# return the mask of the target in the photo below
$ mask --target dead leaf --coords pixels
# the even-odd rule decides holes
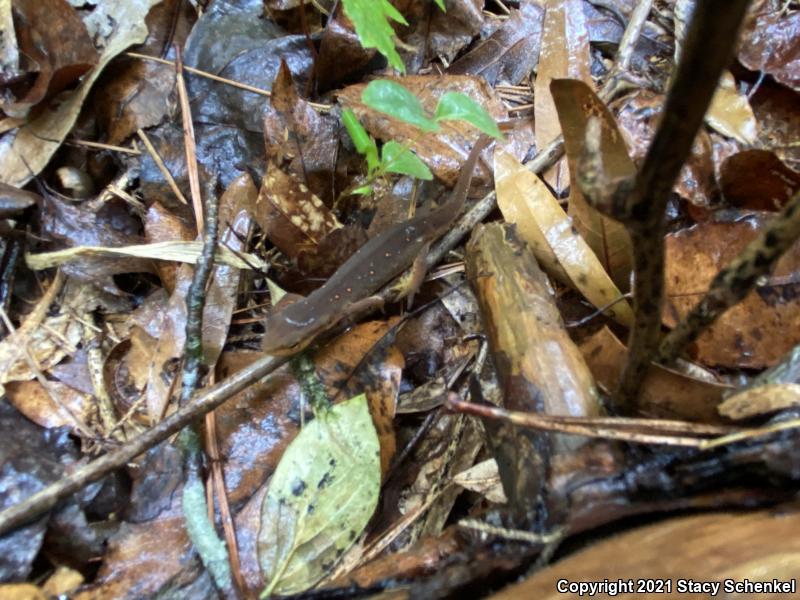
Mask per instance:
[[[226,457],[225,479],[230,503],[235,504],[249,498],[267,479],[274,469],[287,444],[295,437],[300,425],[301,407],[308,407],[299,385],[287,369],[281,369],[271,376],[240,393],[217,409],[216,413],[220,450]],[[392,323],[368,322],[358,326],[321,348],[314,357],[317,372],[332,400],[342,390],[342,397],[349,397],[346,390],[356,389],[367,394],[382,449],[381,454],[387,464],[394,451],[394,435],[392,421],[399,385],[402,359],[393,348],[375,348],[390,328]],[[258,358],[258,353],[226,353],[221,356],[219,375],[223,377],[231,374]]]
[[[601,125],[601,139],[600,146],[606,175],[612,180],[634,177],[636,169],[612,114],[590,87],[579,80],[558,79],[553,81],[550,87],[564,136],[566,153],[570,170],[573,174],[577,172],[580,158],[584,151],[588,121],[593,117],[599,118]],[[600,260],[607,273],[620,289],[627,291],[632,267],[632,253],[630,236],[623,225],[596,210],[586,200],[576,184],[570,187],[569,212],[577,229]]]
[[[315,249],[326,235],[342,226],[335,216],[309,188],[292,176],[285,173],[270,161],[257,201],[256,219],[272,243],[290,258],[296,258],[301,252]]]
[[[744,300],[723,314],[696,342],[692,353],[699,362],[711,366],[761,368],[773,365],[800,340],[800,283],[796,277],[800,268],[800,244],[794,244],[778,263],[770,280],[746,296]],[[762,214],[744,215],[732,222],[705,222],[666,236],[666,258],[665,291],[667,300],[663,316],[665,324],[672,327],[699,301],[717,272],[736,256],[764,228],[768,218]]]
[[[31,65],[32,74],[36,77],[22,96],[13,101],[0,104],[0,108],[11,117],[24,118],[30,109],[46,98],[56,94],[76,81],[97,63],[98,55],[84,23],[67,0],[40,0],[35,2],[14,2],[15,26],[20,51]]]
[[[617,116],[617,123],[630,151],[630,155],[635,163],[639,163],[644,157],[652,139],[663,108],[664,96],[645,89],[640,89],[612,103],[611,107]],[[714,176],[712,146],[708,133],[701,129],[695,139],[692,151],[683,167],[675,184],[673,190],[694,205],[704,208],[710,207],[716,190]]]
[[[264,135],[268,158],[295,179],[306,184],[315,195],[332,205],[335,200],[335,192],[332,185],[338,151],[339,138],[338,134],[339,124],[334,117],[322,114],[298,94],[288,65],[282,60],[280,69],[273,83],[271,101],[264,113]]]
[[[183,577],[188,578],[184,586],[191,582],[199,561],[193,562],[194,549],[185,528],[185,522],[181,504],[182,495],[178,489],[173,495],[172,506],[154,519],[143,523],[124,523],[111,540],[95,581],[74,596],[75,600],[96,600],[106,598],[129,600],[163,593]],[[201,597],[204,592],[202,588],[196,591]],[[182,588],[191,596],[191,589]]]
[[[73,415],[85,422],[92,404],[92,399],[89,395],[76,390],[59,382],[50,381],[46,389],[38,380],[9,382],[5,386],[6,396],[11,403],[30,420],[44,428],[68,427],[72,429],[79,429],[83,424],[74,420]]]
[[[365,68],[376,54],[377,50],[364,48],[359,41],[352,24],[344,13],[341,3],[328,20],[322,35],[317,63],[317,80],[321,91],[325,91],[348,79]]]
[[[108,72],[92,95],[99,122],[105,132],[108,144],[119,144],[139,129],[144,129],[160,124],[169,111],[175,95],[175,69],[169,65],[134,58],[120,57],[115,62],[113,71]],[[145,22],[149,32],[144,43],[131,49],[137,53],[175,60],[175,47],[182,47],[196,16],[192,7],[181,0],[166,0],[154,5],[147,15]]]
[[[583,81],[588,85],[592,85],[590,71],[589,38],[582,0],[547,0],[545,13],[539,62],[534,87],[534,108],[536,139],[537,149],[543,149],[561,133],[556,105],[550,89],[552,80],[560,78],[569,78]],[[559,192],[569,186],[569,177],[563,162],[544,173],[544,179]]]
[[[742,32],[742,39],[738,55],[739,61],[748,68],[755,71],[762,71],[771,75],[779,82],[795,90],[800,92],[800,11],[787,9],[787,5],[779,0],[759,0],[752,4]]]
[[[497,464],[496,459],[487,459],[462,472],[455,475],[453,479],[454,483],[466,489],[484,495],[491,502],[498,504],[505,504],[507,499],[503,489]]]
[[[115,6],[113,20],[116,26],[105,40],[105,45],[96,66],[81,82],[78,88],[65,96],[54,99],[46,110],[18,129],[15,135],[8,134],[0,140],[0,181],[21,187],[44,168],[74,125],[84,101],[97,78],[112,59],[131,45],[143,42],[146,37],[147,31],[144,21],[148,10],[160,0],[128,0]]]
[[[547,187],[539,178],[508,153],[498,148],[495,152],[495,172],[498,204],[507,222],[516,224],[521,237],[530,244],[537,258],[550,273],[581,292],[595,306],[601,309],[623,295],[610,279],[597,257],[572,225],[571,221]],[[607,314],[624,325],[630,325],[633,320],[633,314],[626,300],[622,300],[607,310]]]
[[[772,151],[753,149],[737,153],[725,159],[720,168],[719,184],[726,201],[737,208],[752,210],[780,211],[800,186],[800,173],[788,168]]]
[[[451,74],[480,75],[493,85],[500,83],[515,85],[524,80],[537,65],[539,59],[544,11],[540,6],[532,2],[525,2],[520,4],[519,10],[512,9],[509,17],[500,28],[450,65],[446,72]]]
[[[728,386],[703,381],[660,366],[652,366],[643,383],[638,406],[642,415],[654,418],[675,419],[682,419],[704,423],[723,423],[717,412],[717,407],[722,401],[724,393],[730,390]],[[607,327],[603,328],[580,344],[580,349],[597,383],[610,395],[617,388],[624,365],[627,359],[627,349]]]
[[[743,390],[728,397],[719,405],[718,410],[720,414],[728,418],[737,420],[766,415],[784,409],[800,405],[800,385],[789,383],[769,384]]]
[[[481,30],[484,23],[483,0],[445,0],[446,12],[441,10],[432,3],[413,0],[400,0],[393,3],[404,16],[409,24],[408,28],[398,28],[398,33],[403,42],[409,47],[405,50],[399,49],[409,73],[414,73],[429,61],[438,59],[445,65],[449,64],[462,49],[468,45]]]
[[[757,138],[757,123],[752,109],[746,96],[737,90],[736,83],[731,72],[724,71],[717,89],[705,117],[706,122],[718,132],[735,139],[743,144],[753,145]]]

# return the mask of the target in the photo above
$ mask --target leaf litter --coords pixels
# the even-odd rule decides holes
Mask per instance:
[[[741,576],[753,578],[770,550],[759,541],[776,517],[751,509],[785,502],[797,485],[798,338],[796,245],[672,364],[650,366],[634,411],[618,415],[614,395],[630,353],[624,342],[640,302],[624,297],[631,284],[633,243],[627,229],[584,191],[585,166],[598,157],[605,183],[625,186],[637,175],[653,140],[697,4],[681,0],[653,3],[631,47],[623,36],[644,3],[627,0],[446,0],[342,1],[213,1],[202,11],[181,0],[74,3],[61,0],[13,1],[0,5],[0,363],[2,367],[0,509],[7,509],[103,453],[109,455],[179,414],[188,324],[196,310],[189,283],[204,258],[195,205],[218,222],[212,277],[202,296],[200,397],[259,366],[265,318],[276,324],[290,302],[304,302],[337,272],[353,277],[329,296],[339,324],[301,347],[274,347],[293,362],[242,387],[204,421],[207,489],[196,488],[200,514],[206,498],[240,597],[397,588],[411,598],[462,592],[487,597],[546,555],[541,543],[580,535],[598,541],[585,556],[569,543],[558,566],[575,576],[597,560],[597,578],[611,577],[607,532],[638,536],[652,514],[661,537],[660,555],[681,561],[683,510],[704,508],[711,531],[717,518],[751,541]],[[723,267],[797,199],[800,179],[796,2],[752,1],[734,60],[729,62],[667,206],[664,309],[651,312],[666,334],[687,316]],[[180,445],[167,439],[0,539],[0,595],[71,593],[75,598],[223,597],[234,592],[216,587],[188,534],[181,498],[186,480]],[[403,234],[431,254],[407,259],[408,275],[370,298],[356,297],[362,281],[404,253],[384,240],[412,215],[423,231]],[[484,133],[500,141],[478,158],[463,217],[435,212],[450,198],[470,150]],[[178,60],[184,61],[199,164],[187,164],[175,81]],[[693,553],[740,560],[710,533],[699,537]],[[526,578],[527,589],[552,591],[547,569]],[[327,307],[317,306],[292,327],[310,326]],[[520,409],[541,429],[520,429]],[[565,158],[550,145],[562,134]],[[507,421],[488,420],[494,405]]]

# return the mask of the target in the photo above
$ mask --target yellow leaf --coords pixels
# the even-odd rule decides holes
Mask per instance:
[[[537,259],[547,271],[578,290],[595,306],[600,308],[619,298],[622,294],[610,278],[595,254],[572,225],[572,221],[543,182],[510,154],[498,148],[495,152],[495,176],[498,206],[508,222],[515,224],[521,237],[530,244]],[[605,312],[623,325],[630,326],[633,316],[627,301],[620,301]]]

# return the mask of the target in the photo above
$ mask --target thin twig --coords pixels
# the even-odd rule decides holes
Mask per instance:
[[[187,169],[189,179],[190,191],[196,222],[198,234],[203,235],[204,229],[204,223],[203,204],[200,189],[199,178],[197,168],[197,162],[194,130],[186,85],[182,74],[183,66],[181,54],[179,50],[175,65],[177,77],[177,86],[182,118],[182,122],[185,142],[189,139],[190,143],[184,143],[185,148]]]
[[[134,148],[123,147],[119,146],[85,140],[79,139],[68,139],[64,143],[100,150],[107,150],[122,153],[133,155],[141,155],[140,151]]]
[[[198,235],[203,238],[203,250],[194,268],[193,277],[186,296],[187,311],[183,360],[182,384],[180,401],[182,405],[187,404],[202,380],[204,363],[202,342],[203,318],[207,287],[214,269],[214,259],[218,238],[218,198],[210,193],[204,200],[201,196],[196,154],[196,143],[186,87],[182,72],[182,55],[178,49],[176,64],[177,80],[183,123],[184,143],[192,202],[195,211]],[[192,511],[184,510],[188,531],[203,562],[219,588],[228,595],[232,593],[240,595],[241,587],[234,593],[231,574],[234,568],[241,569],[239,564],[228,566],[231,555],[216,535],[213,517],[213,503],[206,501],[206,511],[199,505]],[[184,499],[186,503],[186,492],[202,485],[202,454],[198,435],[188,428],[182,432],[186,473]],[[220,505],[224,496],[224,483],[217,480],[221,475],[221,469],[212,469],[213,486],[222,490]],[[206,425],[214,428],[215,422],[211,412],[206,415]],[[212,454],[218,457],[218,447],[212,447]],[[202,503],[202,494],[194,497]]]
[[[687,345],[693,341],[719,318],[723,313],[743,299],[756,285],[760,278],[771,273],[780,257],[791,247],[800,236],[800,190],[794,194],[779,216],[774,218],[762,232],[744,248],[736,258],[717,274],[705,296],[678,325],[668,334],[659,347],[658,361],[667,364],[675,360]]]
[[[142,129],[138,129],[137,134],[147,150],[156,165],[166,180],[169,186],[179,201],[183,204],[188,205],[188,202],[175,181],[174,178],[168,169],[157,151],[150,141],[147,135]]]
[[[608,424],[596,425],[591,417],[573,417],[571,422],[554,419],[551,415],[547,415],[516,411],[510,411],[489,405],[477,404],[459,400],[449,396],[446,403],[447,408],[459,412],[491,419],[506,421],[521,427],[564,434],[624,441],[631,443],[664,445],[699,448],[704,441],[701,436],[708,435],[705,431],[697,432],[692,429],[693,423],[687,423],[686,429],[678,433],[672,433],[675,429],[671,427],[667,429],[667,433],[650,433],[646,428],[638,427],[644,431],[639,431],[629,425],[622,427],[613,427]],[[658,431],[654,425],[650,429]]]

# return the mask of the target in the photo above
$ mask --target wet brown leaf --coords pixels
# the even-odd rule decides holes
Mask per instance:
[[[758,89],[751,99],[751,103],[759,125],[759,141],[765,149],[770,149],[788,166],[795,170],[800,170],[800,145],[795,143],[800,137],[800,119],[795,118],[800,112],[800,94],[797,93],[771,81],[767,78]]]
[[[140,129],[145,129],[161,123],[175,99],[175,70],[172,66],[133,58],[121,57],[114,63],[114,69],[103,77],[93,97],[98,119],[105,132],[108,144],[118,144]],[[149,32],[145,43],[130,49],[138,53],[171,60],[175,59],[175,46],[182,47],[193,23],[196,14],[190,5],[180,0],[167,0],[156,4],[149,12],[145,20]]]
[[[544,148],[561,133],[561,128],[555,102],[550,89],[552,80],[560,78],[569,78],[583,81],[591,86],[589,44],[589,39],[582,0],[547,0],[544,21],[538,70],[534,85],[534,106],[536,141],[537,148]],[[562,162],[546,172],[544,179],[559,192],[569,186],[569,179],[565,164]]]
[[[148,243],[153,243],[173,241],[190,241],[195,238],[194,227],[188,220],[181,218],[178,213],[167,210],[159,201],[154,201],[149,208],[145,216],[144,225],[145,238]],[[162,261],[155,261],[155,268],[164,287],[170,293],[174,290],[177,274],[178,264]]]
[[[264,119],[264,134],[268,157],[297,180],[306,184],[315,195],[333,204],[334,192],[332,185],[338,149],[338,122],[331,116],[322,114],[310,106],[308,102],[298,94],[288,66],[283,60],[280,69],[273,84],[271,102],[266,108]]]
[[[638,90],[611,104],[617,118],[617,122],[626,142],[633,160],[637,164],[643,159],[651,141],[663,107],[664,97],[648,90]],[[702,129],[695,140],[691,153],[683,167],[673,189],[679,195],[695,205],[706,208],[710,206],[716,190],[711,143],[708,133]]]
[[[720,187],[726,201],[737,208],[753,210],[779,211],[800,186],[800,173],[789,168],[771,151],[754,149],[741,152],[727,158],[720,168]]]
[[[437,134],[420,136],[417,128],[372,110],[361,103],[361,95],[367,84],[357,84],[344,89],[337,96],[345,106],[352,108],[366,128],[372,135],[384,141],[394,140],[400,143],[407,143],[439,179],[449,186],[454,185],[466,156],[479,135],[477,130],[461,121],[451,121]],[[433,115],[440,96],[452,90],[466,94],[479,104],[497,121],[505,120],[507,113],[493,89],[480,77],[455,75],[427,76],[402,77],[398,82],[417,96],[426,110]],[[476,170],[476,178],[487,182],[492,179],[486,169]]]
[[[699,362],[710,365],[757,368],[773,365],[800,340],[800,304],[798,274],[800,267],[800,245],[795,244],[780,260],[770,280],[724,314],[696,342],[693,352]],[[702,297],[716,273],[738,254],[764,227],[768,219],[763,213],[743,217],[733,222],[704,222],[666,237],[666,273],[665,277],[667,301],[663,315],[664,323],[673,327]]]
[[[544,10],[533,2],[523,2],[518,10],[512,9],[510,16],[497,31],[481,42],[474,48],[451,64],[447,71],[451,74],[480,75],[493,85],[500,83],[515,85],[524,80],[537,65],[539,58]]]
[[[76,90],[53,99],[47,109],[12,133],[7,133],[4,139],[4,151],[0,153],[0,181],[13,185],[22,186],[43,169],[74,125],[84,101],[97,78],[108,63],[130,45],[143,42],[147,34],[144,20],[151,6],[160,0],[128,0],[113,6],[113,17],[116,27],[97,36],[102,43],[103,50],[94,69],[82,79]],[[100,21],[105,10],[101,4],[96,8]]]
[[[186,299],[194,270],[188,265],[181,265],[177,271],[175,287],[170,297],[150,364],[146,394],[148,412],[151,420],[157,421],[164,415],[176,377],[180,358],[183,354],[187,313]],[[227,338],[231,318],[236,302],[240,272],[238,268],[225,265],[216,265],[211,277],[203,310],[203,321],[202,341],[204,361],[207,366],[213,366],[218,358]],[[220,236],[224,246],[237,251],[243,250],[251,220],[247,210],[239,210],[241,206],[252,207],[254,203],[255,188],[249,175],[242,175],[232,183],[219,200],[219,211],[221,218],[229,223]]]
[[[42,0],[34,2],[20,1],[14,2],[15,26],[19,49],[30,69],[29,76],[34,80],[24,87],[24,93],[17,89],[9,90],[17,96],[16,100],[0,104],[3,111],[10,116],[25,117],[29,109],[48,97],[53,96],[76,81],[97,63],[98,56],[85,25],[72,6],[65,0]]]
[[[480,31],[484,22],[483,0],[445,0],[446,12],[441,11],[433,2],[420,2],[416,0],[399,0],[393,3],[409,23],[408,27],[398,27],[397,32],[404,43],[412,47],[407,51],[399,50],[410,73],[415,73],[424,65],[430,61],[439,60],[445,65],[449,64],[458,53],[471,42]]]
[[[272,162],[270,162],[258,196],[256,212],[256,219],[272,243],[293,260],[303,251],[315,250],[325,236],[341,226],[337,218],[309,188],[294,176],[285,173]]]
[[[361,46],[352,24],[346,16],[340,3],[337,7],[336,11],[328,20],[321,40],[316,72],[318,84],[323,92],[349,79],[354,75],[362,71],[377,53],[376,49],[367,49]]]
[[[44,428],[67,427],[74,429],[80,427],[80,423],[76,422],[73,415],[84,421],[92,405],[91,396],[58,382],[49,382],[46,389],[38,380],[13,382],[5,384],[6,396],[11,403],[30,420]]]
[[[301,388],[288,369],[284,368],[229,400],[216,411],[220,450],[226,458],[225,478],[230,501],[233,505],[247,499],[265,482],[276,466],[287,444],[293,439],[299,429],[301,405],[307,407]],[[367,394],[373,419],[381,441],[382,455],[390,459],[394,451],[394,435],[392,423],[398,390],[402,359],[392,347],[374,349],[390,327],[391,323],[373,322],[359,325],[322,348],[314,358],[318,374],[332,399],[349,398],[348,393],[340,390],[356,390]],[[258,358],[258,353],[222,353],[219,376],[228,376]]]
[[[658,366],[652,366],[643,383],[639,404],[641,414],[653,418],[682,419],[706,423],[721,422],[716,408],[722,400],[724,393],[730,390],[728,386],[713,383],[690,377],[676,371]],[[627,349],[608,328],[604,327],[592,336],[584,340],[580,345],[580,349],[597,383],[607,393],[613,393],[617,388],[623,368],[627,358]]]
[[[46,239],[56,242],[62,247],[70,248],[79,246],[100,247],[116,247],[139,244],[144,241],[138,234],[140,223],[129,214],[127,205],[119,199],[113,199],[107,202],[86,201],[76,204],[65,202],[52,195],[47,195],[42,210],[42,233]],[[142,272],[152,272],[155,268],[150,260],[138,258],[86,257],[78,261],[71,261],[63,266],[64,273],[81,280],[99,285],[111,293],[120,293],[115,284],[110,276],[121,273]]]
[[[185,528],[185,521],[181,505],[182,493],[178,490],[173,496],[172,507],[157,518],[143,523],[124,523],[110,542],[95,582],[74,596],[75,600],[109,600],[114,599],[127,600],[156,595],[179,582],[184,586],[189,585],[197,573],[192,567],[194,550]],[[191,591],[184,589],[184,593],[191,596]]]
[[[739,61],[748,68],[755,71],[762,71],[771,75],[778,81],[796,91],[800,91],[800,11],[791,8],[779,0],[758,0],[750,6],[749,18],[744,27],[738,57]]]
[[[41,196],[6,184],[0,183],[0,218],[6,218],[15,216],[22,212],[29,207],[42,202]]]

